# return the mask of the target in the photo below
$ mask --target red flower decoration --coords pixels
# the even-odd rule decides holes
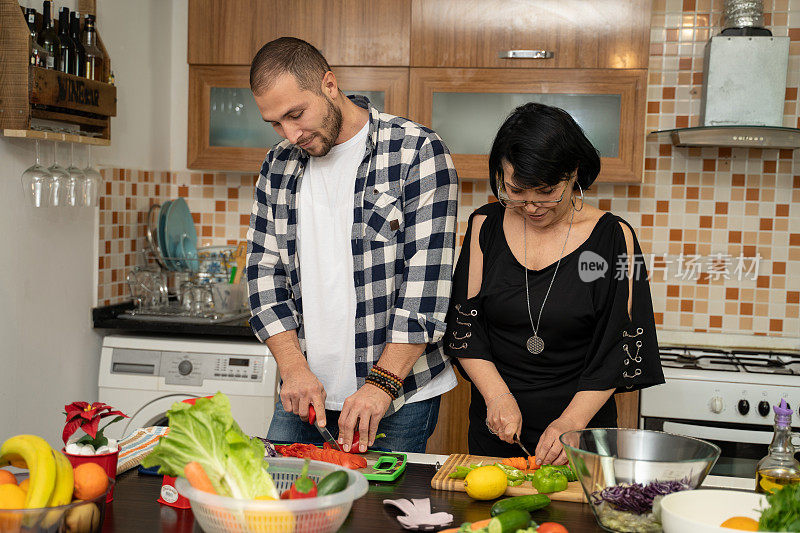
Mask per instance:
[[[84,402],[74,402],[65,406],[66,422],[62,435],[62,440],[66,444],[70,436],[72,436],[78,428],[83,429],[88,435],[94,439],[96,437],[100,420],[109,416],[128,417],[125,414],[102,402],[95,402],[91,404]]]

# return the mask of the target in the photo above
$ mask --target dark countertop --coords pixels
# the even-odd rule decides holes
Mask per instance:
[[[405,473],[393,483],[379,484],[371,483],[368,493],[353,504],[350,514],[340,530],[348,532],[404,531],[396,520],[397,511],[392,507],[382,505],[383,499],[414,498],[431,498],[432,512],[446,511],[454,515],[453,528],[467,521],[471,522],[488,518],[492,502],[474,501],[464,493],[433,490],[429,484],[436,470],[431,465],[409,464]],[[135,469],[125,473],[118,478],[113,503],[108,505],[102,532],[141,532],[186,533],[203,531],[195,524],[191,510],[180,510],[157,503],[161,484],[161,476],[139,475]],[[572,533],[595,532],[603,531],[597,524],[588,504],[565,502],[553,502],[546,508],[532,513],[533,519],[540,523],[548,521],[559,522]]]
[[[259,342],[252,330],[247,319],[221,324],[194,324],[175,322],[156,322],[122,318],[117,318],[121,312],[133,308],[133,302],[125,302],[125,303],[95,308],[92,309],[93,328],[148,334],[163,334],[187,336],[204,336],[227,337],[241,339],[251,339],[255,342]]]

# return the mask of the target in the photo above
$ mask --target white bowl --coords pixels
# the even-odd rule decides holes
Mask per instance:
[[[661,500],[661,519],[664,533],[731,533],[736,530],[720,527],[721,523],[734,516],[740,516],[752,518],[756,520],[760,519],[760,509],[767,507],[765,496],[757,493],[732,490],[699,489],[673,493],[666,496]]]

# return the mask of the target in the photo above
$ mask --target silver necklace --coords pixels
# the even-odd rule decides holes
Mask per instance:
[[[542,313],[547,299],[554,282],[570,233],[574,217],[575,210],[573,208],[567,234],[558,260],[555,269],[554,274],[551,280],[546,293],[537,319],[536,326],[534,326],[530,307],[528,272],[527,266],[523,263],[525,277],[526,299],[527,308],[532,329],[534,334],[527,340],[526,346],[528,351],[532,354],[536,355],[541,354],[544,350],[544,341],[538,334]],[[527,223],[523,218],[524,254],[524,262],[527,262]]]

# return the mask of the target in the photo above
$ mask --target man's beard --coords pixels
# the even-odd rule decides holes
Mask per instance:
[[[316,157],[322,157],[328,154],[333,146],[341,131],[343,119],[341,111],[329,100],[326,97],[327,111],[322,123],[322,132],[317,134],[320,138],[321,146],[318,151],[314,152],[307,150],[310,155]]]

